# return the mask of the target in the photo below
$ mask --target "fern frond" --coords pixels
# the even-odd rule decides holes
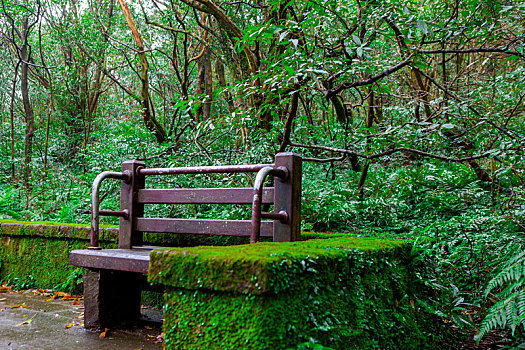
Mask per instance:
[[[485,335],[493,329],[500,328],[510,327],[513,335],[518,327],[525,325],[525,252],[521,246],[518,253],[508,260],[499,273],[489,282],[485,292],[485,297],[497,288],[504,287],[503,290],[496,293],[500,301],[496,302],[488,311],[475,338],[478,342]]]
[[[511,258],[505,265],[502,269],[489,283],[485,292],[486,297],[491,291],[500,286],[511,281],[518,281],[525,278],[525,251],[522,250],[521,252]]]

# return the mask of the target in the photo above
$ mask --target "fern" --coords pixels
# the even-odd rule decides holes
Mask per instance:
[[[485,298],[497,288],[503,287],[505,288],[496,294],[500,301],[496,302],[489,310],[482,323],[479,331],[475,338],[478,342],[485,335],[493,329],[500,328],[510,327],[513,335],[518,327],[525,325],[525,251],[520,247],[521,252],[516,254],[504,265],[502,269],[489,283],[485,292]]]
[[[21,210],[19,201],[14,197],[14,191],[12,187],[9,187],[3,191],[6,191],[3,193],[0,192],[0,218],[5,217],[16,219],[21,219],[21,213],[20,215]]]

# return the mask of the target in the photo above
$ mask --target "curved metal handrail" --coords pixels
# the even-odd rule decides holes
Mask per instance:
[[[98,246],[99,236],[99,219],[100,213],[99,204],[99,194],[102,181],[109,178],[124,180],[127,184],[131,181],[132,175],[130,171],[118,172],[106,171],[99,174],[95,179],[92,186],[91,199],[91,220],[90,241],[90,245],[89,249],[102,249]],[[104,215],[121,216],[125,217],[129,214],[127,210],[121,211],[104,211]]]
[[[262,204],[262,196],[263,186],[265,179],[268,175],[272,175],[278,177],[282,180],[286,180],[289,175],[288,169],[284,167],[275,167],[267,166],[258,171],[254,182],[252,208],[252,219],[251,230],[250,243],[256,243],[260,237],[260,232],[262,212],[261,210]],[[278,213],[274,213],[270,214],[271,217],[282,220],[287,220],[288,216],[287,212],[282,212]]]

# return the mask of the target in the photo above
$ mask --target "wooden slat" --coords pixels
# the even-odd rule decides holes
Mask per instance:
[[[253,200],[253,188],[198,188],[196,189],[142,189],[138,191],[137,203],[150,204],[251,204]],[[263,194],[262,203],[269,204],[273,203],[274,192],[274,188],[263,188]]]
[[[147,232],[176,233],[201,234],[214,235],[241,236],[249,236],[251,231],[251,220],[219,220],[187,219],[174,219],[152,218],[137,218],[136,222],[138,231]],[[273,237],[273,221],[263,221],[261,224],[261,237]]]

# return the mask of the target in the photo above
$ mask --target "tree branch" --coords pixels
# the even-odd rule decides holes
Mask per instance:
[[[453,158],[439,155],[415,149],[405,147],[401,147],[393,148],[383,152],[369,155],[345,149],[319,145],[308,145],[294,142],[290,142],[289,145],[293,147],[298,147],[310,149],[316,149],[329,151],[351,155],[359,157],[367,160],[371,160],[379,158],[393,154],[399,152],[407,152],[427,157],[444,161],[459,163],[466,162],[473,160],[489,157],[493,152],[487,152],[480,154],[472,156],[460,158]]]
[[[503,53],[511,55],[515,55],[523,58],[525,55],[517,51],[513,51],[506,48],[472,48],[470,49],[431,49],[427,50],[421,49],[416,49],[419,53],[434,54],[460,53]]]
[[[412,62],[411,60],[414,54],[410,54],[406,59],[394,66],[366,80],[359,81],[350,83],[343,83],[338,87],[334,89],[328,90],[326,97],[328,99],[336,95],[342,91],[350,88],[362,86],[370,85],[386,77],[387,76],[392,74],[406,66],[411,64]]]

